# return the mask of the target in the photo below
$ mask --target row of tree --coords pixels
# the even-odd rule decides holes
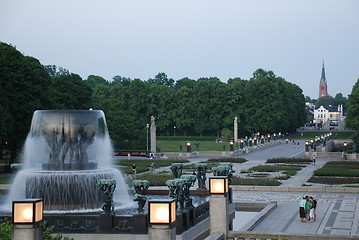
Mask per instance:
[[[158,135],[173,135],[175,130],[177,135],[197,135],[220,136],[220,132],[224,129],[233,129],[233,117],[238,117],[240,135],[244,136],[257,131],[262,133],[275,132],[290,132],[303,125],[305,120],[305,99],[300,88],[296,85],[286,81],[272,72],[259,69],[254,72],[252,78],[248,80],[237,78],[230,79],[225,83],[214,77],[195,80],[187,78],[180,79],[176,81],[170,78],[164,73],[159,73],[153,78],[147,80],[133,79],[116,76],[110,82],[99,76],[90,75],[85,81],[79,75],[71,73],[65,69],[54,66],[42,66],[37,59],[23,55],[13,47],[4,43],[0,43],[0,119],[0,151],[6,147],[11,151],[13,160],[25,140],[31,121],[33,111],[40,109],[100,109],[105,112],[110,133],[117,149],[145,149],[146,143],[146,126],[149,122],[151,115],[155,116]]]
[[[263,133],[276,132],[292,132],[298,127],[303,125],[305,121],[305,103],[302,91],[299,87],[286,81],[282,78],[275,76],[273,72],[257,69],[250,80],[243,80],[239,78],[229,79],[227,83],[222,82],[217,78],[202,78],[195,80],[185,78],[175,81],[167,78],[166,74],[162,73],[147,81],[126,79],[118,77],[113,81],[109,82],[97,76],[89,76],[87,80],[93,88],[92,108],[105,110],[111,135],[120,148],[139,148],[145,146],[146,132],[146,125],[149,121],[151,115],[156,117],[157,132],[161,135],[174,135],[176,130],[176,135],[195,135],[220,136],[223,129],[232,129],[234,117],[238,117],[240,135],[244,136],[258,131]]]
[[[343,108],[345,112],[347,108],[347,98],[342,95],[344,94],[340,93],[338,93],[334,96],[336,97],[328,96],[322,97],[318,99],[311,99],[310,97],[306,96],[305,98],[306,102],[314,103],[316,107],[320,107],[321,105],[325,106],[326,105],[330,105],[334,106],[343,105]]]

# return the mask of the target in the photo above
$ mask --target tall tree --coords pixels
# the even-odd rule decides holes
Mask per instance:
[[[359,129],[359,78],[354,86],[353,86],[351,94],[348,96],[348,100],[347,105],[348,105],[346,119],[346,127],[349,128],[356,130],[356,135],[355,133],[354,141],[356,145],[356,152],[359,148],[359,133],[358,135]]]
[[[14,47],[4,43],[0,43],[0,96],[1,100],[0,115],[0,129],[3,129],[0,133],[1,146],[4,148],[4,142],[7,142],[6,146],[11,153],[10,162],[14,161],[25,140],[31,121],[33,112],[38,109],[47,109],[51,107],[51,97],[50,90],[51,82],[49,76],[44,68],[37,59],[23,55]]]

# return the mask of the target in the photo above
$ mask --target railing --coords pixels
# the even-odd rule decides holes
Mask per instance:
[[[304,234],[300,234],[278,233],[274,233],[252,232],[243,232],[231,231],[228,235],[228,240],[259,240],[263,239],[270,240],[304,240],[302,239],[309,240],[337,240],[354,239],[358,240],[359,236],[340,236],[326,235]]]
[[[90,214],[50,214],[43,216],[48,226],[54,226],[53,230],[56,234],[58,232],[65,233],[101,233],[101,228],[99,225],[99,219],[100,215]],[[147,234],[148,228],[149,227],[147,214],[136,214],[132,216],[112,216],[112,230],[107,233],[126,234]],[[205,219],[209,217],[209,202],[206,202],[196,207],[184,212],[179,212],[177,215],[177,225],[176,229],[177,234],[181,234],[185,231],[194,226]]]

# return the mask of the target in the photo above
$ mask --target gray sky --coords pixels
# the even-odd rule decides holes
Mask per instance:
[[[42,64],[60,66],[80,75],[84,78],[91,74],[101,76],[108,80],[117,75],[145,80],[162,71],[175,80],[185,77],[196,79],[200,77],[218,77],[225,82],[230,78],[237,77],[248,80],[257,68],[269,70],[302,88],[304,94],[314,98],[318,98],[322,62],[325,61],[326,73],[329,94],[333,96],[337,93],[350,94],[353,86],[359,77],[359,0],[353,0],[184,0],[0,0],[0,41],[12,44],[22,53],[39,59]]]

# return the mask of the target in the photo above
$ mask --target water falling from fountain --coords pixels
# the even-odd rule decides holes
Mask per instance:
[[[10,209],[11,201],[27,198],[43,198],[46,210],[89,210],[98,209],[103,201],[102,196],[96,185],[96,179],[116,179],[117,187],[114,193],[114,201],[115,207],[125,208],[134,205],[128,193],[128,188],[120,171],[111,167],[113,150],[108,132],[104,112],[96,110],[65,111],[55,110],[39,110],[34,112],[30,130],[23,149],[23,169],[16,175],[5,208]]]

